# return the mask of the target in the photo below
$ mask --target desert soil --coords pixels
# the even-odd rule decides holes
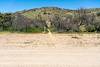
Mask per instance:
[[[0,34],[0,67],[100,67],[100,34],[19,34],[15,33],[11,34],[12,33],[8,33],[6,34]]]

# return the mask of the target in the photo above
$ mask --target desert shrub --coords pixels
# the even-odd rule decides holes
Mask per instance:
[[[96,16],[100,16],[100,12],[95,13],[98,15]]]
[[[80,32],[86,32],[87,30],[86,31],[86,26],[85,25],[81,25],[79,28]]]
[[[28,27],[25,29],[24,27],[20,32],[33,33],[38,33],[43,32],[43,29],[34,27]]]
[[[95,22],[94,27],[95,25],[95,30],[96,32],[100,32],[100,22]]]
[[[95,32],[96,30],[94,25],[88,25],[86,28],[87,31],[90,32]]]

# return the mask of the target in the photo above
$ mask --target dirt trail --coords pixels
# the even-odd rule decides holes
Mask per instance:
[[[1,34],[0,37],[0,67],[100,67],[100,43],[99,34],[86,34],[82,35],[76,34],[53,34],[52,36],[48,36],[48,34]]]

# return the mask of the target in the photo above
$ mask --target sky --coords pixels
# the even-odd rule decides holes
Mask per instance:
[[[86,8],[100,8],[100,0],[0,0],[0,12],[13,12],[20,11],[25,9],[26,10],[34,8],[47,7],[58,7],[67,9],[71,9]]]

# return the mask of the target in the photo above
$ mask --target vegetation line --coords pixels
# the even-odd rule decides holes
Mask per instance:
[[[39,8],[35,9],[25,10],[13,13],[0,13],[0,32],[6,32],[4,31],[11,32],[15,32],[32,33],[41,33],[45,32],[44,33],[48,32],[48,28],[51,32],[62,33],[89,33],[89,32],[98,33],[100,32],[100,8],[86,9],[82,8],[77,10],[73,10],[63,9],[56,7],[42,7],[44,8]]]

